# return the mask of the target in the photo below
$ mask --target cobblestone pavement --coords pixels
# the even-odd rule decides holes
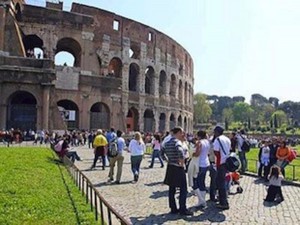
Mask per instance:
[[[198,210],[191,208],[194,212],[194,216],[187,216],[173,215],[169,214],[168,201],[168,186],[161,184],[165,174],[165,168],[160,168],[159,162],[155,163],[154,168],[148,169],[150,157],[146,156],[142,161],[140,179],[136,184],[130,183],[133,179],[130,167],[130,160],[129,153],[125,153],[125,157],[121,182],[119,185],[107,183],[109,168],[108,166],[103,172],[99,160],[95,170],[89,170],[93,160],[93,150],[86,147],[81,147],[76,149],[82,160],[76,162],[76,166],[91,180],[94,185],[105,198],[116,210],[133,224],[200,224],[239,224],[300,224],[300,188],[287,185],[283,186],[283,194],[286,200],[279,204],[262,202],[266,195],[266,189],[264,183],[257,179],[249,176],[244,176],[241,180],[241,185],[245,191],[241,194],[234,194],[230,195],[229,200],[230,210],[222,211],[215,208],[213,203],[208,202],[208,207],[204,210]],[[189,194],[187,201],[187,206],[191,207],[196,204],[196,197]],[[232,191],[235,192],[235,186]]]

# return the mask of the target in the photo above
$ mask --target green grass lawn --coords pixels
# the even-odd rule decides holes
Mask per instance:
[[[294,173],[295,180],[300,180],[300,159],[297,157],[296,159],[292,161],[291,165],[288,165],[285,169],[286,175],[286,179],[291,180],[293,180],[293,175]],[[255,161],[253,160],[258,160],[258,155],[259,149],[257,148],[253,148],[247,153],[248,165],[248,170],[251,172],[257,173],[257,170],[258,168]],[[295,147],[294,147],[297,151],[299,156],[300,154],[300,145],[299,145]]]
[[[54,156],[52,151],[45,148],[29,148],[18,147],[6,148],[0,147],[1,158],[0,171],[0,224],[28,224],[32,225],[39,224],[43,225],[52,224],[72,225],[77,224],[96,224],[94,220],[94,215],[90,210],[90,206],[85,203],[85,199],[73,182],[66,169],[55,160],[58,159]]]

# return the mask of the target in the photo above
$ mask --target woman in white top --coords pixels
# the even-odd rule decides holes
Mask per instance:
[[[164,164],[160,154],[161,146],[161,141],[160,136],[156,134],[155,136],[154,134],[154,138],[152,142],[153,148],[152,158],[151,163],[149,167],[149,168],[153,168],[155,158],[158,158],[161,164],[161,168],[165,167],[164,166]]]
[[[144,143],[140,132],[136,132],[134,137],[135,138],[131,140],[129,144],[128,150],[131,154],[131,168],[134,176],[134,180],[133,183],[135,183],[137,182],[139,178],[140,166],[143,156],[144,153],[146,149],[145,143]]]
[[[198,131],[197,134],[198,139],[200,139],[196,144],[196,150],[194,154],[194,156],[199,157],[199,171],[196,184],[196,188],[195,191],[198,197],[199,202],[197,206],[202,207],[206,207],[205,195],[206,195],[205,179],[207,171],[210,165],[208,154],[209,154],[210,147],[210,143],[208,139],[207,140],[207,135],[205,131]]]

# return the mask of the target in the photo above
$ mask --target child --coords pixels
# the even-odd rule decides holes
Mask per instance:
[[[281,175],[280,167],[279,167],[275,165],[271,167],[271,171],[269,177],[269,186],[267,196],[265,200],[265,201],[270,202],[274,202],[277,195],[279,195],[280,199],[280,202],[284,200],[282,193],[281,187],[281,183],[283,179],[284,178],[282,174]]]
[[[227,192],[228,194],[232,193],[230,191],[231,186],[236,184],[237,186],[238,184],[237,193],[242,193],[243,191],[242,187],[241,189],[239,178],[240,180],[240,176],[239,172],[228,172],[225,177],[225,183]]]

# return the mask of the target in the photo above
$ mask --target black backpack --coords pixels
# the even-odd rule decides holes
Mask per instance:
[[[248,139],[245,138],[241,135],[240,135],[243,140],[243,143],[241,147],[241,150],[245,152],[249,152],[251,147],[251,145]]]
[[[116,157],[118,154],[117,142],[117,138],[115,138],[109,142],[108,151],[108,156],[111,157]]]
[[[238,158],[235,155],[231,154],[226,160],[225,165],[226,163],[226,169],[230,172],[234,172],[238,170],[240,166],[240,162]],[[221,142],[219,138],[217,138],[218,141],[224,154],[225,156],[226,154],[226,153]]]

